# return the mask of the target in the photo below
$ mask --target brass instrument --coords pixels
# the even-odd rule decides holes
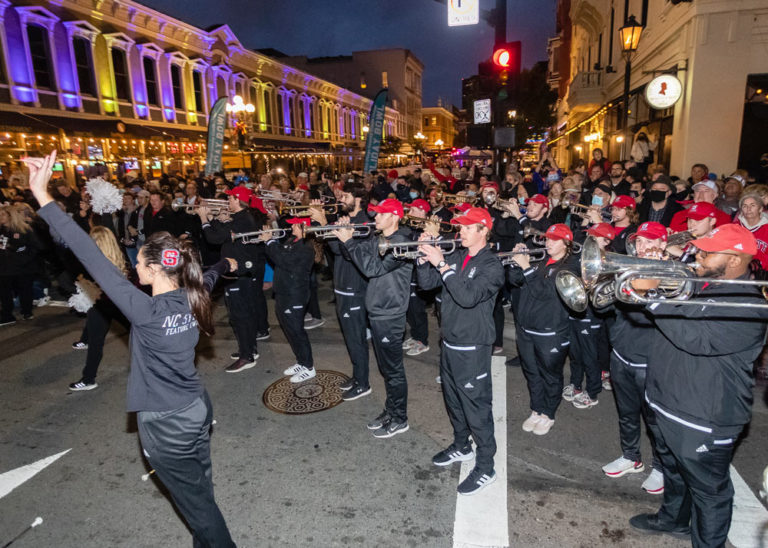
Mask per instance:
[[[534,245],[540,246],[544,246],[546,243],[546,233],[535,228],[529,225],[524,227],[523,234],[524,240],[532,236]],[[572,246],[573,252],[577,254],[581,253],[582,249],[582,244],[572,240]]]
[[[668,235],[667,240],[667,247],[673,246],[677,246],[682,247],[692,240],[698,238],[689,231],[682,231],[684,232],[679,232]]]
[[[288,205],[293,205],[295,206],[300,205],[301,202],[288,193],[284,193],[279,191],[273,190],[263,190],[259,189],[256,196],[263,200],[285,203],[284,204]]]
[[[437,239],[433,239],[418,241],[391,242],[382,237],[378,246],[379,255],[383,256],[391,250],[395,258],[402,259],[416,259],[423,255],[417,249],[421,246],[433,246],[440,247],[446,255],[456,251],[457,240],[453,239],[445,240]]]
[[[434,220],[427,217],[423,218],[410,215],[404,215],[402,222],[413,228],[420,229],[424,229],[426,223],[438,224],[441,230],[446,231],[454,231],[459,226],[449,222]]]
[[[336,235],[332,233],[338,229],[353,229],[353,237],[368,237],[371,233],[373,224],[365,223],[359,224],[337,225],[314,226],[306,227],[304,230],[305,234],[313,234],[320,239],[327,239],[336,238]]]
[[[508,199],[497,198],[491,205],[493,208],[504,211],[507,211],[504,206],[510,206],[513,202],[518,204],[518,207],[521,208],[521,213],[525,211],[524,207],[520,206],[518,200],[514,199]]]
[[[561,203],[561,207],[569,209],[571,214],[586,218],[587,212],[592,206],[581,204],[577,201],[567,198]],[[610,206],[605,206],[600,209],[601,216],[604,222],[610,223],[612,220],[612,216],[610,210]]]
[[[514,255],[528,255],[531,262],[538,262],[544,260],[546,256],[546,250],[542,247],[537,249],[528,249],[520,251],[510,251],[497,253],[497,255],[503,266],[514,264],[516,264],[513,258]]]
[[[267,229],[258,231],[239,233],[232,233],[231,236],[233,242],[239,240],[241,240],[243,244],[255,244],[264,242],[259,238],[263,234],[270,234],[270,239],[279,239],[285,237],[286,233],[286,229]]]
[[[446,204],[456,205],[464,203],[474,204],[478,198],[477,196],[472,196],[457,194],[452,194],[446,193],[442,191],[437,191],[434,197],[438,200],[442,200]]]
[[[224,211],[229,212],[229,205],[228,200],[218,199],[203,199],[199,203],[191,204],[173,202],[171,206],[172,210],[175,211],[183,210],[187,212],[191,212],[203,207],[208,208],[213,215],[218,215]]]
[[[326,203],[322,204],[296,205],[287,205],[281,210],[281,214],[287,211],[291,216],[298,217],[305,217],[310,215],[309,209],[315,208],[316,209],[323,209],[327,213],[337,213],[339,207],[339,203]]]

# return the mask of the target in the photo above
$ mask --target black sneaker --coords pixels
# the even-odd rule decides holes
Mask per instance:
[[[374,431],[373,435],[378,438],[388,438],[409,431],[409,426],[407,422],[398,422],[391,420],[380,428]]]
[[[97,383],[93,382],[94,383],[88,383],[81,380],[74,383],[69,384],[69,389],[73,391],[85,391],[92,390],[98,387]]]
[[[234,360],[238,360],[240,357],[240,355],[238,351],[237,351],[230,353],[230,359]]]
[[[263,332],[257,333],[256,338],[257,341],[266,340],[270,338],[270,333],[268,329],[267,331]]]
[[[371,394],[371,387],[364,388],[356,384],[353,388],[345,392],[342,396],[343,401],[351,401],[365,396]]]
[[[351,390],[357,384],[354,378],[351,378],[346,381],[342,382],[339,386],[339,389],[343,392],[345,392]]]
[[[377,430],[383,427],[387,423],[391,421],[391,417],[385,409],[381,414],[367,424],[367,428],[370,430]]]
[[[256,358],[258,358],[258,354],[250,361],[243,359],[238,359],[224,370],[229,373],[235,373],[240,372],[253,367],[256,365]]]
[[[485,473],[475,467],[470,473],[465,480],[460,483],[456,491],[461,495],[473,495],[492,483],[496,480],[496,474],[494,470],[489,473]]]
[[[662,534],[685,540],[690,538],[690,527],[678,527],[660,522],[658,514],[640,514],[630,518],[629,523],[634,529],[645,534],[658,535]]]
[[[447,466],[455,462],[462,462],[470,460],[475,457],[473,451],[469,444],[459,449],[454,443],[452,445],[436,454],[432,459],[432,463],[437,466]]]

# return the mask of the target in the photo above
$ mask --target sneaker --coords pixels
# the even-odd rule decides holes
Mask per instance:
[[[429,350],[429,346],[425,345],[421,341],[416,341],[406,353],[409,356],[416,356]]]
[[[660,470],[653,468],[650,474],[642,484],[641,488],[650,494],[657,495],[664,493],[664,479],[663,474]]]
[[[455,462],[462,462],[470,460],[475,456],[471,446],[468,444],[465,446],[460,448],[453,444],[452,445],[436,454],[432,459],[432,463],[437,466],[447,466]]]
[[[26,320],[32,320],[35,318],[33,314],[31,313],[29,314],[27,314],[23,315],[23,319]]]
[[[633,461],[622,456],[608,464],[602,467],[602,470],[606,476],[613,478],[621,477],[629,473],[641,473],[644,469],[644,464],[640,461]]]
[[[539,421],[542,417],[536,412],[532,412],[528,419],[527,419],[522,423],[522,427],[523,431],[528,432],[532,432],[535,426]]]
[[[407,422],[397,422],[393,420],[390,420],[380,428],[373,432],[374,437],[381,438],[389,438],[399,434],[407,432],[409,430],[409,426]]]
[[[478,492],[495,481],[496,477],[495,471],[491,471],[490,473],[484,473],[475,467],[470,473],[465,480],[460,483],[456,491],[461,495],[467,496],[476,494]]]
[[[606,371],[603,371],[601,375],[602,383],[602,387],[603,389],[608,391],[612,391],[612,386],[610,378],[610,373]]]
[[[562,398],[567,401],[572,402],[576,396],[582,393],[581,390],[575,388],[574,384],[570,384],[565,386],[562,392]]]
[[[258,358],[258,354],[250,361],[243,359],[238,359],[224,370],[228,373],[235,373],[240,372],[253,367],[256,365],[256,358]]]
[[[592,399],[585,390],[576,395],[572,401],[573,405],[578,409],[585,409],[595,406],[600,402],[596,399]]]
[[[545,415],[541,414],[539,420],[535,425],[533,429],[533,434],[541,436],[547,434],[550,430],[554,424],[555,420],[549,418]]]
[[[388,412],[385,409],[381,414],[367,424],[367,428],[370,430],[377,430],[383,427],[387,423],[391,421],[391,418]]]
[[[403,342],[402,347],[403,350],[407,350],[409,349],[415,344],[416,340],[411,337],[407,339]]]
[[[72,344],[72,348],[76,350],[87,350],[88,348],[88,344],[81,341],[77,341]]]
[[[268,340],[270,337],[270,333],[268,329],[267,331],[259,333],[257,333],[256,338],[257,341]]]
[[[353,378],[348,379],[348,380],[343,382],[339,385],[339,389],[343,392],[345,392],[351,390],[357,383],[355,379]]]
[[[291,376],[297,373],[303,369],[306,369],[301,365],[297,363],[290,367],[285,370],[284,370],[283,374],[286,376]]]
[[[302,366],[302,370],[299,371],[290,377],[290,383],[299,383],[314,378],[316,375],[316,370],[313,368],[310,369]]]
[[[240,355],[238,351],[237,351],[230,353],[230,359],[234,360],[238,360],[240,357]]]
[[[325,324],[325,319],[310,318],[310,320],[304,322],[304,326],[305,330],[310,330],[321,326]]]
[[[67,387],[73,391],[87,391],[92,390],[98,387],[97,383],[93,382],[94,383],[87,383],[81,380],[71,384]]]
[[[360,386],[356,384],[353,388],[345,392],[342,396],[342,401],[352,401],[370,394],[372,390],[370,387],[366,388]]]
[[[658,535],[662,534],[689,541],[691,532],[689,526],[681,527],[675,527],[660,522],[658,514],[639,514],[629,519],[629,523],[631,527],[640,532],[645,534]]]
[[[493,349],[493,355],[497,355],[502,353],[503,351],[503,347],[499,346],[494,346]],[[495,478],[495,475],[494,476]]]
[[[16,323],[16,320],[14,319],[8,319],[10,320],[6,320],[0,321],[0,327],[5,326],[12,325]]]
[[[305,313],[304,322],[307,322],[313,318],[309,312]]]
[[[48,305],[51,299],[47,296],[43,296],[40,300],[33,301],[33,305],[37,307],[43,307]]]

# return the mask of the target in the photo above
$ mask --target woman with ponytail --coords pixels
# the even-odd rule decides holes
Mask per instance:
[[[234,545],[224,519],[214,499],[210,455],[210,428],[212,421],[212,406],[195,367],[195,348],[201,330],[210,335],[213,331],[210,291],[221,274],[237,267],[233,260],[223,260],[203,274],[198,258],[189,245],[165,232],[153,234],[139,251],[136,267],[140,284],[151,286],[151,297],[134,286],[99,249],[94,241],[54,203],[46,188],[57,156],[55,151],[47,157],[24,159],[30,170],[30,187],[41,207],[39,214],[70,248],[101,288],[131,324],[131,364],[127,393],[127,411],[136,412],[141,443],[146,458],[170,493],[177,507],[192,531],[195,546],[230,547]]]

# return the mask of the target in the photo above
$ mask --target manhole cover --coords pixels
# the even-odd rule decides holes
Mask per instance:
[[[347,376],[339,372],[330,370],[317,370],[316,377],[302,383],[295,384],[290,382],[289,377],[282,378],[270,385],[263,394],[263,401],[266,407],[275,412],[286,414],[307,414],[325,410],[335,406],[342,402],[342,393],[338,385],[348,380]]]

